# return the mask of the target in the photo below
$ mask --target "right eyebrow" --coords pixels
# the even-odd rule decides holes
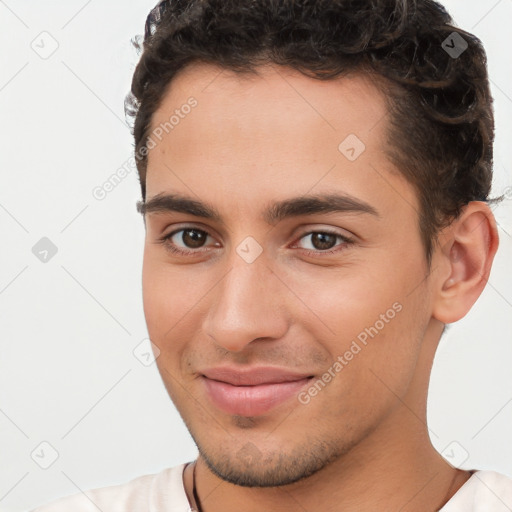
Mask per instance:
[[[212,206],[200,201],[176,194],[158,194],[146,202],[142,201],[137,202],[137,211],[143,215],[147,213],[172,211],[176,212],[189,214],[194,216],[201,217],[222,223],[222,218],[218,211]]]

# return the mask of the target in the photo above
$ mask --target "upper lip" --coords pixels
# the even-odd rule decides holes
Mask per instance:
[[[276,383],[289,382],[300,380],[312,376],[311,374],[293,372],[284,368],[272,367],[253,367],[244,369],[225,366],[207,369],[200,372],[201,374],[209,379],[220,381],[233,385],[256,385]]]

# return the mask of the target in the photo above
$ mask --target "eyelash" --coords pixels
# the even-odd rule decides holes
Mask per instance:
[[[324,250],[317,250],[301,249],[304,254],[314,257],[328,255],[341,252],[354,243],[354,240],[350,238],[333,231],[327,230],[318,230],[304,233],[298,240],[298,241],[307,236],[314,234],[325,234],[334,236],[341,240],[343,244],[336,246],[332,249]],[[170,239],[179,232],[191,230],[197,231],[206,234],[207,236],[211,236],[207,231],[193,227],[185,227],[172,232],[159,238],[158,242],[164,245],[167,250],[174,254],[177,254],[181,256],[190,256],[199,254],[207,251],[207,249],[199,249],[195,250],[178,248],[170,242]]]

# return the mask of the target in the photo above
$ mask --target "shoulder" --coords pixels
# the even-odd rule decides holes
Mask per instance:
[[[184,491],[182,477],[186,463],[174,467],[165,469],[158,473],[140,476],[122,484],[88,490],[61,498],[32,510],[31,512],[75,512],[97,512],[101,510],[112,512],[143,512],[155,506],[160,507],[150,509],[157,512],[167,510],[172,505],[174,510],[188,510],[188,502]]]
[[[506,475],[494,471],[480,470],[475,472],[463,486],[458,491],[446,505],[442,508],[440,512],[509,512],[512,510],[512,478]]]

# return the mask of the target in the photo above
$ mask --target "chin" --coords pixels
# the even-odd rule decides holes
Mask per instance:
[[[198,445],[200,456],[213,474],[223,480],[242,487],[273,487],[293,484],[318,472],[340,457],[343,451],[337,446],[331,446],[324,442],[317,441],[314,445],[309,444],[298,446],[288,453],[281,449],[275,450],[260,450],[253,442],[247,442],[234,452],[231,444],[231,450],[216,451],[206,450]]]

